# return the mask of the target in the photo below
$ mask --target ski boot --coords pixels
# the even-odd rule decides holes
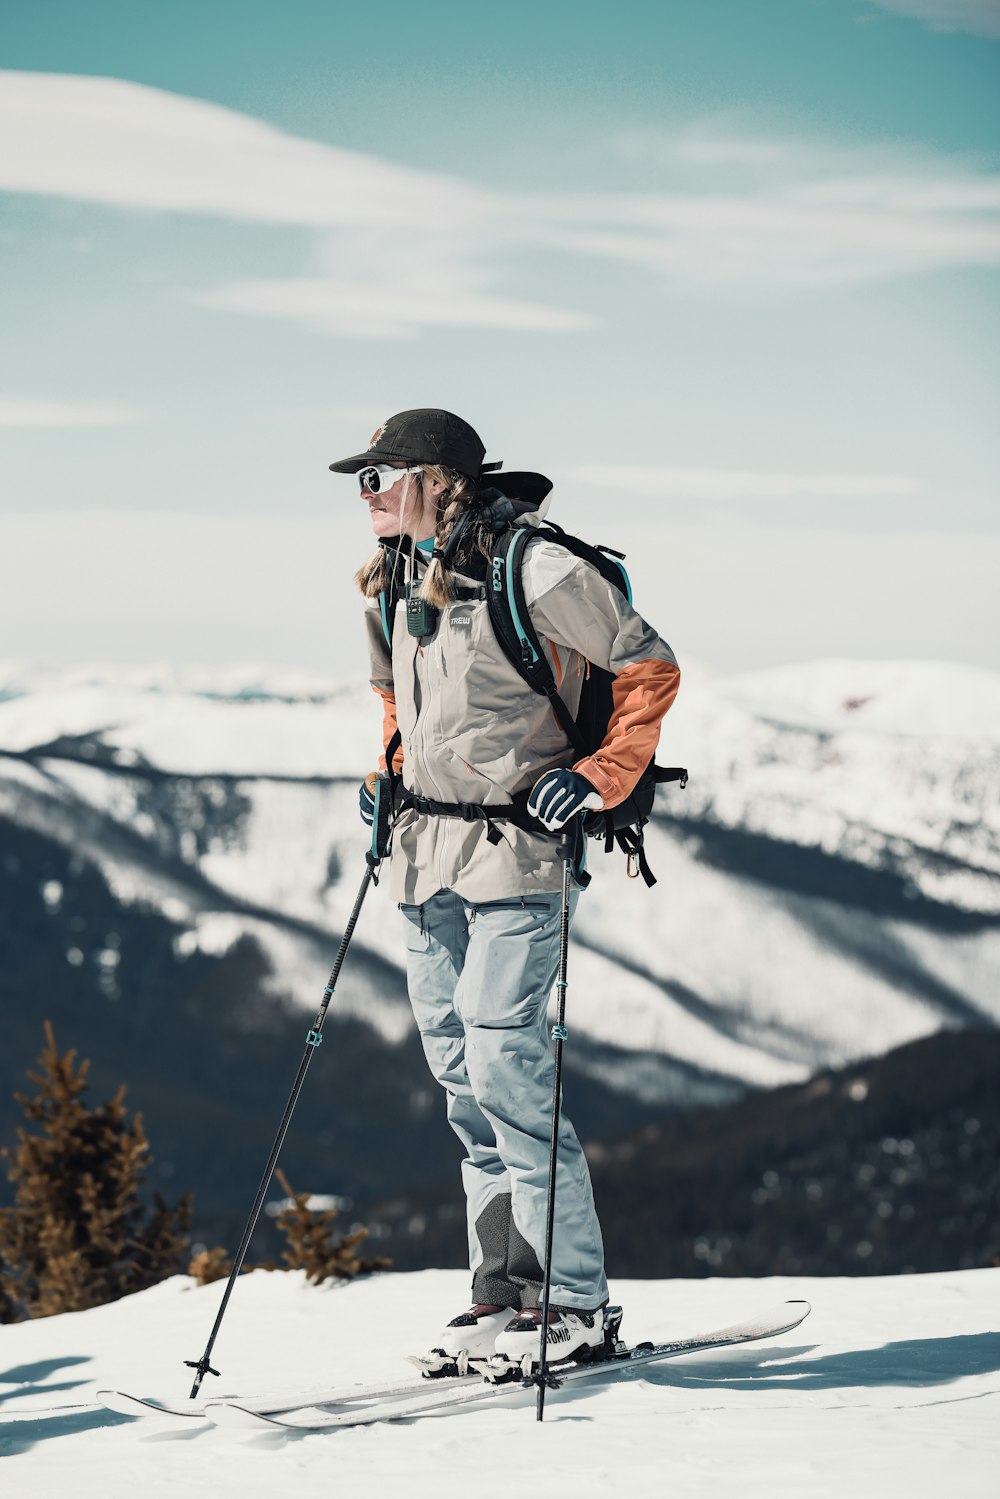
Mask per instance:
[[[618,1337],[623,1310],[616,1306],[607,1306],[589,1313],[567,1308],[550,1307],[547,1340],[547,1367],[572,1362],[594,1362],[620,1357],[624,1347]],[[484,1368],[484,1377],[498,1383],[520,1378],[529,1378],[541,1361],[541,1313],[539,1309],[526,1309],[510,1321],[496,1339],[495,1352]]]
[[[462,1377],[478,1368],[479,1364],[493,1355],[497,1336],[515,1314],[513,1308],[482,1304],[477,1304],[452,1320],[444,1329],[439,1345],[424,1357],[413,1357],[409,1360],[428,1378]]]

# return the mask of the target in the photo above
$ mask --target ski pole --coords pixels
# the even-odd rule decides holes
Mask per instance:
[[[196,1373],[189,1398],[196,1399],[206,1373],[217,1375],[221,1372],[211,1366],[210,1358],[228,1303],[248,1249],[309,1065],[322,1040],[322,1031],[328,1008],[366,895],[373,881],[377,883],[375,872],[381,856],[373,836],[373,848],[366,853],[366,871],[344,934],[318,1011],[306,1038],[305,1049],[239,1246],[237,1250],[222,1301],[203,1355],[199,1361],[185,1361],[186,1366],[195,1369]]]
[[[559,854],[563,863],[559,966],[556,984],[557,1019],[550,1032],[555,1045],[555,1057],[546,1226],[541,1315],[541,1350],[539,1367],[533,1381],[537,1386],[536,1421],[543,1421],[545,1389],[550,1386],[558,1388],[558,1380],[548,1375],[547,1341],[555,1213],[556,1173],[561,1102],[562,1047],[567,1035],[565,1019],[568,957],[570,884],[575,839],[583,835],[577,816],[565,826],[559,846]]]

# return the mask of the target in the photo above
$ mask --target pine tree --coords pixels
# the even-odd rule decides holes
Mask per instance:
[[[276,1219],[277,1225],[285,1235],[288,1247],[282,1252],[282,1258],[290,1269],[305,1269],[308,1279],[318,1284],[329,1279],[347,1279],[363,1273],[389,1268],[392,1262],[384,1258],[365,1259],[356,1254],[357,1246],[367,1237],[368,1229],[361,1227],[337,1239],[331,1236],[331,1226],[338,1213],[335,1208],[313,1211],[308,1207],[309,1193],[295,1193],[280,1168],[276,1173],[282,1187],[292,1202]]]
[[[147,1287],[182,1269],[191,1213],[189,1195],[170,1208],[158,1193],[151,1209],[139,1199],[151,1161],[141,1113],[127,1119],[124,1084],[110,1101],[91,1109],[84,1103],[89,1062],[76,1063],[75,1050],[60,1056],[51,1024],[45,1021],[46,1045],[38,1061],[39,1071],[27,1074],[38,1090],[36,1096],[15,1095],[35,1133],[20,1127],[17,1146],[0,1152],[8,1164],[8,1178],[16,1188],[14,1207],[0,1210],[0,1320],[46,1316],[95,1306]]]

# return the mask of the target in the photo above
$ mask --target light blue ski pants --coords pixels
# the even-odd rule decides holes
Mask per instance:
[[[547,1030],[547,1002],[558,971],[561,895],[540,893],[488,902],[472,902],[443,889],[420,906],[400,905],[407,924],[407,964],[409,995],[430,1070],[447,1094],[447,1118],[467,1151],[462,1170],[467,1202],[473,1302],[516,1307],[540,1305],[545,1238],[554,1062]],[[559,1131],[551,1304],[590,1311],[608,1302],[602,1243],[587,1164],[574,1129],[563,1112]]]

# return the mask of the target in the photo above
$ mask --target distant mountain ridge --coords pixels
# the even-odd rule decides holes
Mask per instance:
[[[623,1138],[587,1144],[610,1275],[631,1277],[805,1274],[856,1276],[908,1273],[1000,1265],[1000,1030],[945,1031],[841,1070],[821,1072],[807,1083],[750,1095],[726,1106],[677,1114]],[[464,1264],[464,1204],[458,1183],[446,1182],[435,1190],[371,1205],[364,1216],[400,1269]]]
[[[732,1101],[747,1089],[773,1088],[886,1051],[944,1027],[996,1024],[1000,1016],[1000,675],[937,664],[822,662],[723,679],[690,671],[664,729],[659,760],[689,766],[689,789],[662,788],[647,843],[658,885],[650,892],[592,844],[593,885],[581,903],[571,948],[567,1066],[589,1079],[589,1135],[638,1127],[653,1111]],[[61,994],[64,1015],[79,1013],[84,994],[119,1017],[143,1015],[153,986],[179,1028],[188,979],[200,964],[206,1006],[226,971],[241,973],[240,1024],[267,1029],[269,1013],[314,1011],[365,866],[355,787],[377,756],[380,714],[368,686],[245,668],[178,675],[155,668],[39,674],[9,668],[0,675],[0,862],[6,871],[5,988],[24,1030],[0,1080],[7,1096],[31,1058],[47,994]],[[370,894],[336,998],[336,1019],[386,1076],[402,1065],[414,1120],[431,1111],[427,1150],[452,1148],[418,1059],[403,978],[399,920],[381,888]],[[357,1191],[394,1190],[385,1160],[353,1183]],[[156,986],[144,951],[157,951]]]
[[[868,868],[913,854],[910,878],[923,893],[970,910],[1000,915],[1000,674],[946,663],[822,661],[723,678],[686,675],[677,705],[666,720],[660,758],[690,761],[694,773],[684,815],[844,854]],[[46,746],[123,768],[147,768],[180,775],[333,780],[367,774],[377,743],[377,715],[366,683],[328,682],[306,674],[234,668],[214,673],[146,668],[35,673],[0,667],[0,750],[39,755]]]

